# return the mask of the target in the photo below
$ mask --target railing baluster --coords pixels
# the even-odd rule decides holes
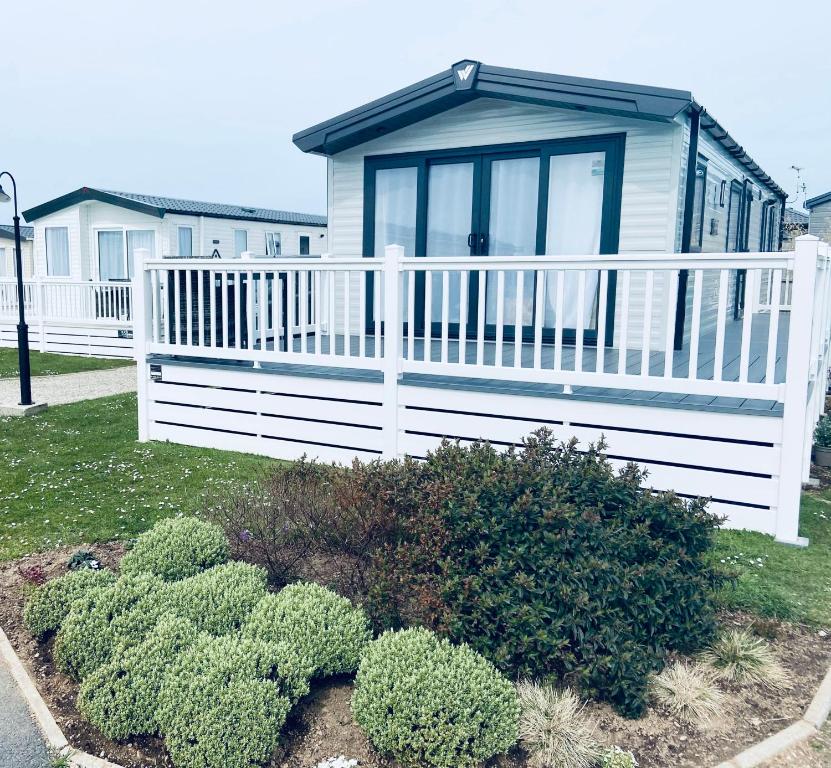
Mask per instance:
[[[270,327],[274,336],[275,350],[279,345],[279,328],[284,313],[286,318],[287,336],[285,347],[289,352],[294,352],[294,337],[295,329],[299,324],[296,314],[302,314],[302,298],[299,294],[299,271],[295,277],[295,269],[286,271],[287,288],[286,295],[287,306],[283,314],[274,314],[275,301],[272,301],[272,315]],[[274,277],[276,281],[277,272]]]
[[[159,317],[158,270],[153,269],[150,276],[151,290],[151,313],[152,339],[153,343],[159,343],[160,339],[159,322]]]
[[[555,317],[555,333],[554,350],[553,369],[557,371],[562,369],[563,328],[564,316],[565,272],[562,270],[557,270],[555,274],[557,283],[556,290]]]
[[[768,341],[765,376],[765,384],[771,384],[775,383],[775,372],[777,356],[778,331],[780,308],[780,288],[782,277],[782,269],[775,269],[773,272],[773,284],[778,287],[771,294],[769,318]]]
[[[503,354],[504,316],[505,282],[505,271],[500,269],[497,273],[496,312],[495,356],[495,367],[501,367],[503,362]]]
[[[449,333],[449,274],[448,270],[442,270],[442,277],[441,312],[441,363],[448,363]]]
[[[321,340],[323,324],[322,290],[323,276],[321,270],[315,270],[312,272],[313,284],[313,303],[314,351],[316,355],[321,355]],[[279,283],[277,292],[279,296]]]
[[[692,380],[698,379],[698,363],[701,327],[701,317],[703,286],[703,270],[695,270],[693,289],[693,295],[690,340],[689,360],[688,377]]]
[[[486,310],[486,283],[487,273],[484,268],[478,270],[478,302],[477,306],[476,361],[477,366],[484,366],[484,361],[485,328]]]
[[[348,357],[351,356],[351,326],[350,322],[351,308],[351,271],[345,270],[343,274],[344,279],[343,296],[343,325],[344,347],[344,355]]]
[[[226,349],[230,346],[230,340],[231,322],[229,317],[228,300],[228,272],[224,269],[220,274],[221,286],[222,327],[222,347]],[[239,332],[239,329],[234,329],[235,334]]]
[[[514,333],[514,368],[522,368],[523,323],[524,279],[524,271],[518,271],[516,277],[515,304]]]
[[[185,293],[186,299],[187,324],[186,335],[188,346],[193,346],[193,316],[192,311],[193,307],[192,294],[192,270],[188,269],[185,271],[186,285],[186,289]]]
[[[374,352],[376,358],[380,358],[382,351],[382,304],[381,300],[382,272],[375,269],[371,274],[374,282],[373,300],[374,306],[373,312],[375,332],[374,343]]]
[[[243,349],[243,342],[241,330],[242,324],[241,293],[242,272],[238,271],[233,274],[234,284],[234,325],[235,331],[234,335],[235,349]],[[252,348],[250,337],[248,338],[248,349]]]
[[[667,302],[664,331],[665,335],[664,352],[664,378],[672,378],[673,372],[675,337],[675,330],[677,318],[678,302],[677,298],[679,279],[679,271],[674,269],[669,271],[668,276]]]
[[[176,269],[174,272],[174,304],[175,308],[174,313],[174,339],[176,344],[179,345],[182,343],[181,334],[181,308],[180,285],[180,269]]]
[[[337,338],[335,330],[336,322],[335,323],[336,297],[336,278],[337,274],[332,268],[328,273],[328,294],[327,298],[328,304],[328,328],[329,356],[336,356],[336,344]]]
[[[216,299],[216,272],[213,270],[209,270],[209,307],[210,329],[210,347],[216,347],[217,326]]]
[[[458,357],[458,363],[462,364],[466,364],[466,350],[468,315],[468,294],[469,272],[463,269],[460,273],[459,288],[460,292],[459,305]]]
[[[622,294],[621,311],[621,323],[619,337],[618,374],[627,374],[627,350],[630,300],[631,270],[627,269],[623,270],[621,294]]]
[[[268,302],[267,304],[266,273],[263,271],[259,271],[259,300],[260,350],[261,356],[264,356],[267,350],[267,335],[268,329],[267,316]],[[287,349],[291,349],[290,343],[287,344]],[[288,337],[289,342],[291,338],[290,333]]]
[[[411,361],[415,361],[415,288],[416,272],[413,270],[406,272],[407,278],[407,359]]]
[[[596,360],[595,371],[603,374],[605,363],[606,329],[607,318],[608,274],[608,270],[601,270],[599,277],[598,310],[596,351]]]
[[[433,273],[429,270],[425,270],[425,300],[424,311],[425,315],[424,324],[424,349],[423,360],[426,362],[432,362],[432,281]]]
[[[358,355],[363,359],[366,355],[366,272],[358,272],[359,285],[358,328]]]
[[[651,331],[652,327],[652,314],[654,283],[654,270],[647,270],[645,278],[645,295],[643,315],[642,334],[642,341],[640,375],[647,378],[650,374]]]
[[[532,367],[536,370],[541,369],[542,357],[542,345],[544,318],[544,300],[546,273],[543,269],[534,271],[535,279],[535,290],[534,313],[534,341],[533,360]]]
[[[198,320],[199,346],[205,346],[204,319],[204,271],[201,267],[196,270],[197,280],[197,296]]]
[[[307,353],[307,320],[309,312],[308,280],[309,274],[307,270],[303,270],[298,273],[300,284],[300,303],[301,307],[300,316],[300,351],[303,355]],[[279,329],[275,333],[275,347],[278,343]]]
[[[256,302],[254,278],[254,272],[249,270],[245,273],[246,283],[246,296],[245,300],[246,314],[244,326],[246,331],[247,347],[249,354],[253,354],[255,346],[255,306]],[[240,327],[235,329],[235,334],[242,335],[243,326],[242,321]],[[237,272],[238,279],[242,280],[243,272]],[[223,290],[223,296],[227,291]]]

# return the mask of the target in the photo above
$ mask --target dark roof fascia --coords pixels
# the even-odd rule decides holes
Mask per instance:
[[[83,202],[92,201],[102,202],[154,216],[160,218],[164,217],[166,210],[162,208],[126,198],[89,187],[84,187],[22,212],[27,222],[31,222],[50,214]]]
[[[279,224],[290,225],[303,228],[327,227],[326,221],[319,223],[293,221],[283,218],[271,218],[242,215],[237,215],[199,211],[195,210],[168,209],[167,214],[172,215],[199,216],[212,219],[224,219],[255,222],[266,224]]]
[[[809,210],[817,206],[825,203],[831,201],[831,191],[814,197],[810,199],[805,201],[804,206],[806,208]]]
[[[668,122],[693,103],[690,92],[489,66],[470,60],[464,60],[445,71],[295,134],[292,141],[303,151],[317,154],[332,155],[479,97],[501,99]],[[468,64],[475,66],[470,85],[457,86],[454,74],[457,66]]]
[[[724,150],[733,157],[760,183],[782,200],[787,199],[787,194],[753,159],[732,137],[726,129],[702,107],[694,102],[689,109],[700,111],[700,126],[702,130],[706,131],[711,138],[721,145]]]

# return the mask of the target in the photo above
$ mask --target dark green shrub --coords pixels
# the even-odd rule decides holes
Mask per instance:
[[[201,637],[188,649],[181,653],[165,674],[155,715],[176,768],[243,768],[267,762],[278,743],[280,731],[293,701],[308,691],[308,677],[311,672],[287,646],[230,635],[218,638]]]
[[[166,610],[167,585],[157,577],[149,574],[135,576],[124,576],[111,585],[96,587],[74,602],[56,637],[54,656],[59,668],[81,680],[107,662],[123,648],[139,644]]]
[[[165,519],[158,522],[150,529],[139,536],[134,547],[123,556],[120,565],[121,573],[127,575],[150,572],[166,581],[174,581],[191,576],[226,561],[228,557],[228,545],[222,530],[213,524],[191,517]]]
[[[823,448],[827,448],[831,447],[831,419],[827,414],[819,420],[814,432],[814,444],[819,447]]]
[[[60,577],[51,580],[33,591],[26,602],[23,615],[24,624],[30,632],[38,638],[58,629],[68,614],[73,603],[96,588],[111,585],[116,579],[111,571],[84,569],[70,572]]]
[[[492,756],[507,751],[517,741],[519,709],[514,686],[485,659],[465,645],[455,646],[422,628],[386,633],[368,645],[357,673],[352,708],[356,721],[376,748],[407,765],[458,768],[477,765]]]
[[[173,663],[177,655],[196,641],[198,634],[192,622],[166,613],[140,644],[124,648],[111,660],[88,675],[81,683],[77,703],[78,711],[110,739],[120,740],[132,735],[157,733],[158,727],[155,716],[158,696],[166,669]]]
[[[279,593],[266,596],[254,609],[244,628],[244,635],[271,642],[281,641],[290,645],[312,665],[315,677],[354,672],[358,665],[362,651],[371,636],[368,620],[363,610],[352,605],[349,600],[319,585],[299,583],[285,587]]]
[[[583,686],[628,715],[640,715],[645,704],[647,674],[660,667],[667,650],[689,652],[704,646],[714,637],[716,602],[713,594],[723,581],[708,557],[719,520],[707,513],[705,501],[685,502],[669,492],[657,494],[643,488],[644,474],[633,465],[616,474],[597,446],[581,454],[575,444],[559,445],[545,429],[528,438],[523,448],[500,453],[487,444],[461,445],[446,443],[425,462],[418,514],[411,517],[391,564],[399,573],[391,582],[405,592],[412,581],[417,584],[421,600],[408,606],[403,619],[426,623],[452,638],[465,641],[512,675],[535,678],[576,676]]]
[[[239,630],[254,608],[266,594],[266,575],[263,569],[241,562],[230,562],[212,568],[189,578],[168,585],[168,600],[178,615],[189,619],[197,629],[216,636]]]

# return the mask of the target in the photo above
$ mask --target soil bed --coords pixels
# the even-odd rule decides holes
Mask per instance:
[[[760,687],[726,688],[725,718],[705,728],[692,728],[651,709],[645,718],[636,721],[621,719],[608,706],[591,703],[586,710],[598,723],[597,736],[605,743],[619,745],[634,752],[642,768],[709,768],[787,726],[802,716],[831,660],[831,635],[807,627],[765,620],[757,625],[757,631],[767,637],[792,678],[792,687],[781,693],[772,693]],[[77,547],[57,549],[0,565],[0,623],[72,746],[119,763],[127,768],[168,767],[172,766],[161,739],[147,737],[120,744],[105,739],[74,710],[78,684],[56,670],[51,655],[52,640],[39,645],[22,625],[22,607],[32,574],[50,579],[65,573],[67,560]],[[284,729],[283,743],[273,758],[272,768],[311,768],[326,758],[342,755],[359,760],[359,765],[369,768],[390,768],[396,764],[377,755],[354,723],[350,711],[351,680],[335,678],[314,686],[312,692],[296,707]],[[115,568],[125,548],[120,543],[88,547],[104,566]],[[515,768],[528,765],[520,751],[495,761],[494,765]],[[754,622],[752,616],[732,614],[722,617],[727,626],[745,627]]]

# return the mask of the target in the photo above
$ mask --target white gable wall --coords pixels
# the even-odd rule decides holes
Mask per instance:
[[[479,99],[340,153],[329,159],[329,220],[332,252],[339,257],[362,254],[364,158],[369,155],[435,150],[619,133],[626,133],[619,249],[621,253],[652,252],[671,252],[675,250],[679,159],[682,143],[680,125],[645,121],[489,99]],[[654,300],[653,344],[662,345],[666,299],[658,280]],[[642,275],[635,275],[631,285],[633,306],[642,306],[644,280]],[[641,337],[642,317],[633,311],[630,315],[630,340]]]
[[[809,233],[818,237],[826,242],[831,242],[831,201],[829,201],[813,207],[809,213]]]

